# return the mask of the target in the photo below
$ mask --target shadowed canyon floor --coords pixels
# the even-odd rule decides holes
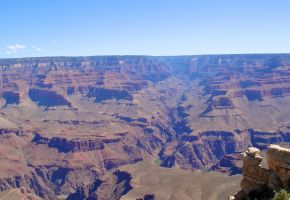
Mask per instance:
[[[118,199],[129,191],[128,196],[137,191],[128,189],[128,175],[118,171],[114,173],[117,168],[142,161],[155,162],[163,167],[190,170],[216,170],[234,174],[240,173],[240,160],[238,155],[249,146],[254,146],[264,150],[269,143],[290,142],[290,54],[275,54],[273,55],[226,55],[163,57],[137,56],[62,57],[10,59],[0,59],[0,191],[18,188],[25,188],[44,199],[55,199],[59,196],[90,195],[99,195],[97,199],[106,199],[105,195]],[[136,180],[132,171],[132,181]]]

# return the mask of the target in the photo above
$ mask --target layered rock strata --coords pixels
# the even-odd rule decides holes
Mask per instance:
[[[229,170],[231,174],[239,172],[239,161],[235,156],[249,146],[254,146],[264,150],[270,143],[290,142],[290,54],[266,55],[225,55],[162,57],[140,56],[57,57],[45,58],[0,59],[0,190],[8,190],[19,186],[28,188],[43,198],[52,199],[59,195],[68,195],[75,192],[79,188],[86,188],[108,172],[121,166],[145,160],[154,161],[164,167],[188,169],[211,169],[224,171]]]
[[[290,188],[289,184],[290,182],[290,149],[284,148],[277,145],[270,145],[266,153],[268,168],[261,167],[262,158],[260,154],[260,150],[251,146],[246,152],[242,153],[243,165],[243,178],[241,182],[241,191],[236,195],[235,199],[242,199],[250,196],[254,194],[264,193],[267,191],[278,191],[283,188],[289,190]]]

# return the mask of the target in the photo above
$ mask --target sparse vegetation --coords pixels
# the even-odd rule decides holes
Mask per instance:
[[[201,169],[201,172],[210,172],[212,170],[209,168],[205,168]]]
[[[158,158],[153,162],[158,166],[160,166],[162,162],[163,161],[159,158]]]
[[[284,189],[280,190],[279,192],[275,192],[275,194],[273,200],[289,200],[290,198],[290,193],[288,192]]]

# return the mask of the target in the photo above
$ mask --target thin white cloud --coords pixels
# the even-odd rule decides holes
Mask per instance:
[[[9,54],[14,54],[18,52],[19,50],[23,50],[27,48],[26,47],[25,45],[17,44],[12,44],[14,45],[10,45],[6,46],[7,52],[6,50],[6,54],[7,54],[11,55]]]
[[[40,48],[35,46],[31,47],[36,51],[38,52],[42,52],[42,48]]]
[[[50,42],[53,44],[56,44],[58,42],[54,40]]]

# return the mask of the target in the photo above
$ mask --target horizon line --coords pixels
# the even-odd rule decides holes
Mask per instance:
[[[56,56],[38,56],[16,57],[0,57],[0,60],[9,59],[22,59],[41,58],[81,58],[100,57],[130,57],[128,56],[135,57],[181,57],[200,56],[222,56],[241,55],[285,55],[290,54],[290,52],[286,52],[288,53],[224,53],[196,54],[188,54],[162,55],[156,55],[136,54],[111,54],[113,55],[107,54],[80,56],[62,56],[64,55]]]

